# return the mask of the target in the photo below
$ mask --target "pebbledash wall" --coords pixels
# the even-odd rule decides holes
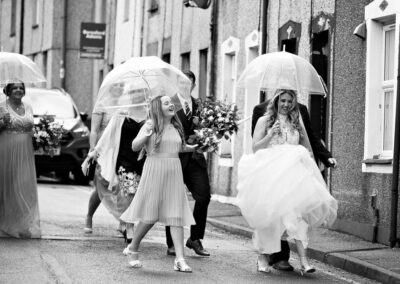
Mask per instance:
[[[28,56],[36,62],[44,73],[47,79],[47,87],[61,87],[60,70],[60,62],[62,58],[61,50],[63,22],[62,15],[64,7],[64,1],[60,0],[44,0],[42,1],[24,1],[25,5],[24,10],[23,49],[23,54]],[[92,60],[79,58],[80,28],[80,22],[90,22],[92,18],[93,5],[92,1],[68,1],[67,23],[65,89],[74,99],[80,111],[86,111],[90,113],[92,106],[92,85],[89,83],[92,79],[93,67]],[[21,25],[21,0],[2,0],[0,3],[0,46],[3,51],[14,52],[19,53]],[[16,3],[15,20],[12,24],[12,2]],[[12,25],[15,25],[15,33],[10,32]]]
[[[387,25],[396,23],[394,41],[394,63],[388,66],[396,79],[397,73],[399,6],[396,0],[358,1],[311,0],[302,2],[287,0],[269,1],[267,24],[267,53],[281,50],[284,42],[290,48],[295,48],[298,55],[311,61],[322,54],[326,57],[326,82],[330,93],[326,101],[325,134],[324,141],[339,163],[337,169],[328,171],[327,178],[329,189],[339,202],[338,218],[332,229],[359,236],[367,240],[388,243],[389,239],[391,175],[391,160],[380,152],[377,140],[382,135],[378,130],[383,127],[378,123],[382,116],[380,94],[376,87],[380,82],[374,83],[374,77],[381,77],[379,71],[384,60],[382,48],[376,46],[376,42],[383,44],[382,33]],[[260,102],[258,94],[252,90],[243,90],[235,88],[236,81],[248,62],[259,54],[261,41],[261,1],[224,1],[220,1],[218,40],[219,49],[217,90],[216,98],[238,104],[240,117],[246,120],[240,124],[239,132],[234,137],[231,144],[225,142],[219,155],[212,155],[210,174],[214,198],[226,202],[233,202],[237,192],[237,165],[243,153],[251,153],[250,119],[254,106]],[[367,25],[367,38],[363,39],[352,34],[356,27],[365,21]],[[371,196],[376,196],[376,209],[380,212],[377,220],[371,205]],[[312,110],[311,97],[301,97],[298,99]],[[319,36],[325,41],[323,49],[316,48],[315,42]],[[396,95],[396,81],[392,80],[389,85]],[[394,105],[393,99],[389,96],[388,108]],[[394,112],[390,113],[394,119]]]
[[[382,243],[388,243],[390,222],[392,169],[392,153],[382,148],[382,118],[385,112],[393,107],[395,102],[397,69],[399,38],[399,22],[400,4],[397,0],[357,1],[349,5],[349,1],[336,1],[336,36],[334,48],[334,71],[333,78],[334,92],[333,99],[332,140],[333,152],[341,165],[331,173],[331,187],[333,194],[339,201],[339,221],[334,225],[336,229],[363,237],[368,240],[376,239]],[[364,39],[353,36],[353,30],[364,21],[366,22],[366,31]],[[388,41],[389,49],[384,50],[384,32],[392,28],[392,38]],[[375,219],[374,212],[371,206],[371,196],[376,196],[376,207],[379,212],[379,219]],[[383,103],[382,99],[386,89],[394,91],[390,97]],[[382,84],[382,78],[386,77],[383,68],[392,76]],[[388,112],[389,122],[394,120],[394,112]],[[377,222],[377,235],[374,237],[374,222]],[[391,55],[387,63],[384,59],[385,53]],[[395,125],[391,125],[389,132],[393,133]],[[397,226],[398,236],[400,232],[400,226]]]

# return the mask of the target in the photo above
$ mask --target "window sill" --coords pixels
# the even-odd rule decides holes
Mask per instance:
[[[392,161],[391,157],[386,159],[366,159],[362,161],[362,172],[369,173],[388,174],[392,174],[392,169],[393,171],[392,165]]]
[[[362,163],[367,165],[372,164],[390,164],[391,166],[392,162],[393,159],[392,158],[389,158],[385,159],[366,159],[362,161]]]

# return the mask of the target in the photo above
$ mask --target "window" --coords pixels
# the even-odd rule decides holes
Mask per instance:
[[[236,92],[237,70],[237,57],[239,50],[240,44],[240,40],[234,37],[230,37],[225,41],[223,42],[221,47],[222,55],[222,91],[219,95],[218,99],[228,104],[236,102]],[[234,141],[235,137],[233,135],[230,140],[223,139],[220,145],[219,156],[219,165],[222,166],[233,167],[233,159]]]
[[[394,130],[395,110],[397,86],[395,82],[398,75],[395,64],[398,59],[398,44],[395,44],[399,33],[399,26],[394,24],[399,20],[397,18],[398,12],[395,5],[388,5],[384,10],[379,7],[380,2],[375,0],[365,7],[366,37],[366,67],[365,90],[365,123],[364,146],[364,158],[362,166],[362,172],[383,173],[392,173],[392,164],[394,141]],[[389,2],[397,3],[396,0],[390,0]]]
[[[130,4],[130,2],[132,0],[125,0],[124,7],[124,22],[129,21]]]
[[[168,54],[163,54],[162,56],[162,60],[167,63],[170,63],[170,53],[166,53]]]
[[[383,61],[383,77],[381,89],[381,102],[380,106],[381,110],[381,146],[381,157],[392,157],[393,153],[394,127],[394,69],[395,54],[394,52],[395,46],[395,28],[393,24],[389,26],[385,26],[383,30]]]
[[[204,50],[200,50],[199,57],[200,55],[199,62],[199,78],[198,82],[199,90],[199,98],[204,99],[206,98],[207,94],[207,63],[208,49],[202,49]]]
[[[181,70],[190,70],[190,52],[185,53],[181,54]]]
[[[32,5],[33,5],[32,10],[32,28],[37,28],[39,26],[40,16],[40,0],[33,0]]]
[[[12,3],[11,8],[11,15],[10,32],[10,36],[15,36],[16,32],[16,7],[17,3],[15,2],[18,0],[12,0],[11,3]]]

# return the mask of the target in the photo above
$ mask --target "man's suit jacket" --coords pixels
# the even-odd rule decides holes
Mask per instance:
[[[184,108],[181,103],[177,95],[172,97],[172,102],[175,106],[178,111],[176,113],[182,124],[185,136],[185,140],[187,141],[190,135],[194,134],[195,125],[193,123],[193,115],[189,120],[185,113]],[[207,168],[207,164],[203,154],[190,153],[181,153],[179,154],[182,164],[183,168],[185,168],[187,164],[193,159],[201,166],[204,168]],[[192,105],[192,114],[196,113],[198,105],[193,97],[191,95]]]
[[[325,166],[329,167],[331,166],[327,159],[332,158],[331,154],[321,142],[321,141],[311,128],[311,123],[307,108],[305,105],[299,103],[299,110],[312,148],[314,156],[316,160],[320,160]],[[252,125],[251,134],[252,136],[257,122],[259,118],[265,114],[269,101],[260,104],[254,107],[252,119]]]

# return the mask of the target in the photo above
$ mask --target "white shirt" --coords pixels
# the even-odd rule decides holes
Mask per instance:
[[[188,100],[179,93],[178,92],[178,97],[182,106],[183,110],[186,111],[185,108],[185,103],[186,101],[189,105],[190,110],[193,111],[192,100],[191,98]]]

